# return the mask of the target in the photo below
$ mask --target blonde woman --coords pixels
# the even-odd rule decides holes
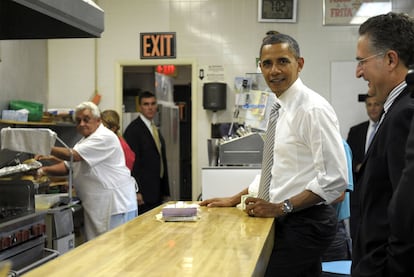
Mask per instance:
[[[127,143],[119,133],[120,125],[120,118],[118,114],[115,110],[106,110],[101,113],[101,119],[104,126],[113,131],[118,137],[125,155],[125,161],[127,166],[131,171],[132,169],[134,164],[135,158],[135,154],[131,149]]]

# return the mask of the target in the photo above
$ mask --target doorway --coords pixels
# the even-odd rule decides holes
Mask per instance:
[[[176,195],[173,200],[181,200],[188,201],[193,199],[193,172],[194,168],[192,168],[194,158],[192,154],[192,126],[193,122],[192,101],[192,86],[193,80],[191,63],[174,65],[176,69],[175,73],[170,76],[173,84],[173,101],[178,108],[179,120],[179,158],[174,157],[167,161],[169,165],[179,163],[178,170],[178,178],[174,179],[174,172],[169,173],[173,178],[170,178],[170,192],[177,191],[176,186],[178,186],[179,196]],[[155,74],[158,64],[152,64],[148,65],[126,65],[122,66],[122,97],[121,101],[124,112],[136,112],[136,100],[139,93],[146,90],[155,93]],[[175,166],[170,170],[175,170]]]

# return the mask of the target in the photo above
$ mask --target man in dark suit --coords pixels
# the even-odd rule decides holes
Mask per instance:
[[[357,187],[356,185],[359,179],[359,171],[366,152],[370,143],[370,139],[374,134],[383,109],[383,103],[377,100],[377,97],[368,94],[365,99],[365,106],[369,120],[363,122],[350,128],[347,139],[347,141],[352,151],[352,168],[354,185],[354,191],[350,195],[351,204],[350,207],[351,211],[350,222],[350,231],[351,239],[355,237],[358,224],[359,224],[359,204]]]
[[[405,79],[410,64],[414,64],[414,56],[412,50],[414,46],[414,20],[407,15],[394,13],[389,13],[370,18],[360,26],[357,48],[357,66],[356,75],[365,79],[372,90],[380,101],[384,101],[384,112],[380,120],[379,126],[360,168],[360,179],[357,185],[360,201],[360,223],[354,243],[353,248],[352,276],[413,276],[412,267],[403,268],[397,261],[402,257],[409,257],[412,253],[412,248],[392,235],[390,227],[390,218],[387,213],[391,198],[398,188],[405,162],[405,148],[414,112],[414,108]]]
[[[139,187],[139,191],[137,197],[139,208],[139,215],[161,204],[170,195],[168,177],[165,144],[163,137],[159,132],[153,121],[157,111],[157,100],[154,94],[146,91],[139,96],[139,101],[140,115],[128,125],[124,133],[124,137],[136,156],[132,172],[132,175],[135,177]]]
[[[393,262],[400,265],[399,266],[403,271],[397,273],[401,276],[408,271],[409,272],[414,272],[414,265],[413,261],[414,253],[414,202],[412,198],[414,194],[414,118],[411,123],[410,133],[407,140],[406,153],[406,161],[404,170],[398,186],[393,195],[389,208],[390,226],[393,239],[401,242],[405,245],[407,249],[401,253],[405,255],[393,255]],[[414,68],[407,73],[406,82],[411,88],[412,97],[414,97]]]

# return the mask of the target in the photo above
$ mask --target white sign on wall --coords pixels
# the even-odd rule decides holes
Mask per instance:
[[[206,82],[224,82],[225,79],[224,74],[224,66],[222,65],[207,65],[203,67],[202,68],[204,72],[204,77]]]
[[[359,25],[365,21],[369,18],[376,15],[388,13],[392,10],[392,0],[324,0],[323,5],[323,15],[324,13],[323,22],[324,25]]]
[[[341,135],[346,140],[350,127],[364,121],[368,120],[364,102],[358,102],[358,95],[367,93],[368,83],[361,78],[356,78],[356,69],[357,61],[335,61],[331,63],[331,81],[330,85],[331,99],[331,103],[338,117],[340,123]]]

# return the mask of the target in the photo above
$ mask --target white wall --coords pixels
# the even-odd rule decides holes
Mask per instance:
[[[9,40],[0,42],[0,110],[7,109],[10,100],[21,100],[32,101],[40,103],[47,103],[47,42],[44,40]]]
[[[298,10],[297,23],[258,23],[257,18],[257,0],[105,0],[99,0],[97,4],[105,10],[105,30],[101,39],[49,40],[49,106],[57,108],[76,106],[79,102],[90,99],[96,88],[102,94],[101,109],[116,108],[119,112],[121,108],[120,74],[119,69],[120,64],[148,64],[148,61],[140,61],[139,32],[177,32],[177,57],[176,62],[193,64],[193,75],[198,76],[198,69],[210,65],[223,65],[225,81],[232,88],[234,76],[243,76],[248,72],[256,72],[255,59],[258,55],[261,40],[267,30],[275,30],[292,35],[301,45],[302,55],[305,59],[305,66],[302,75],[303,81],[330,101],[331,61],[354,61],[357,36],[357,26],[322,26],[322,0],[298,0]],[[207,153],[205,143],[210,134],[211,113],[202,109],[202,81],[194,77],[193,90],[193,137],[193,199],[201,192],[201,167],[208,165]],[[228,91],[228,111],[218,113],[218,122],[231,121],[234,95],[233,91]],[[397,0],[404,7],[411,5],[408,0]]]

